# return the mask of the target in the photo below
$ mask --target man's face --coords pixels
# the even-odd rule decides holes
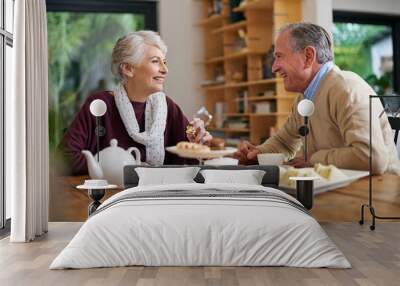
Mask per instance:
[[[306,64],[306,56],[304,51],[300,51],[294,52],[292,49],[290,39],[291,39],[290,32],[286,31],[278,36],[275,45],[274,58],[275,56],[274,62],[272,68],[273,72],[278,73],[283,78],[284,86],[287,91],[294,92],[299,92],[303,93],[307,86],[309,82],[309,78],[311,72],[309,68]]]

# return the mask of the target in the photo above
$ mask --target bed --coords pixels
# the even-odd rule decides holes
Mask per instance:
[[[193,183],[170,182],[172,176],[165,175],[163,183],[156,184],[158,176],[146,177],[150,181],[155,181],[150,185],[142,185],[146,178],[138,173],[148,170],[139,166],[126,166],[124,170],[125,190],[107,199],[84,224],[72,240],[50,265],[50,269],[112,267],[136,265],[153,266],[276,266],[350,268],[350,264],[343,254],[330,239],[318,223],[301,203],[289,195],[277,189],[279,181],[279,168],[271,166],[200,166]],[[244,180],[240,177],[247,172],[263,172],[258,185],[247,182],[238,184],[235,180]],[[221,169],[223,172],[238,171],[230,178],[233,182],[219,182],[221,175],[215,176]],[[162,174],[168,170],[181,170],[176,166],[165,166],[157,168],[149,168]],[[210,180],[209,173],[213,174],[217,181]]]

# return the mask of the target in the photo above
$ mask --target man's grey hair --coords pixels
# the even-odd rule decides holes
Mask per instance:
[[[113,74],[117,76],[120,80],[124,81],[124,76],[121,70],[121,65],[124,63],[129,63],[135,65],[139,65],[143,59],[145,53],[146,45],[151,45],[156,47],[160,49],[164,56],[166,55],[167,51],[167,47],[159,35],[159,34],[153,31],[137,31],[128,34],[120,38],[116,43],[113,50],[112,55],[112,67],[111,67]]]
[[[291,44],[293,51],[297,52],[304,49],[309,46],[315,47],[317,53],[316,57],[318,64],[323,64],[329,61],[333,61],[332,42],[331,38],[326,30],[321,26],[309,23],[293,23],[285,26],[280,29],[278,33],[281,34],[289,30],[291,37]]]

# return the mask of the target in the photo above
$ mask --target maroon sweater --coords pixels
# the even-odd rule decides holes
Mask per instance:
[[[107,112],[100,118],[100,124],[104,127],[106,131],[104,136],[100,137],[100,150],[110,146],[110,140],[114,138],[118,140],[118,146],[126,149],[130,147],[136,147],[140,150],[142,162],[146,160],[146,153],[145,146],[136,142],[130,137],[125,128],[116,105],[113,95],[107,91],[100,91],[88,97],[65,134],[60,144],[59,149],[73,174],[88,174],[85,156],[80,152],[83,150],[90,150],[93,155],[97,152],[95,131],[96,123],[96,119],[90,112],[89,106],[92,101],[96,99],[101,99],[107,104]],[[188,141],[185,132],[188,121],[179,106],[168,97],[166,97],[167,105],[167,121],[164,134],[164,146],[174,146],[180,141]],[[145,128],[145,109],[146,103],[131,101],[141,133]],[[192,163],[181,158],[166,151],[165,154],[164,164],[177,164]]]

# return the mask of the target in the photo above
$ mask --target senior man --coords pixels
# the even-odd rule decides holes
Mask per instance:
[[[242,163],[248,164],[257,162],[257,153],[283,153],[294,167],[306,167],[316,163],[327,164],[332,164],[340,168],[362,170],[369,170],[369,95],[375,94],[372,88],[360,77],[355,73],[341,70],[333,64],[332,42],[328,33],[320,26],[308,23],[294,23],[283,27],[279,32],[275,43],[273,71],[281,76],[286,90],[301,93],[295,100],[290,114],[283,127],[261,145],[255,146],[246,141],[240,143],[235,156]],[[400,174],[400,168],[391,128],[386,115],[379,117],[384,108],[379,100],[373,99],[372,129],[372,170],[375,175],[390,172]],[[304,124],[304,120],[297,111],[297,105],[303,98],[312,100],[315,106],[315,111],[309,119],[308,150],[308,161],[306,162],[303,155],[299,154],[302,144],[302,138],[299,133],[299,128]]]

